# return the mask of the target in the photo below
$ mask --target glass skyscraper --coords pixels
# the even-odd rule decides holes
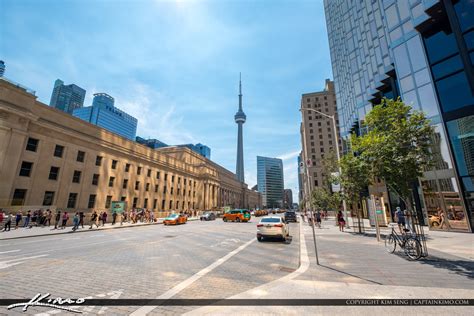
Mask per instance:
[[[435,128],[433,139],[433,151],[435,162],[414,187],[416,208],[424,222],[435,228],[439,225],[439,217],[444,215],[448,220],[444,229],[472,231],[474,206],[474,25],[474,2],[470,0],[373,0],[369,1],[325,0],[324,2],[341,132],[345,151],[351,150],[347,140],[351,133],[363,133],[362,126],[365,116],[383,97],[394,98],[399,97],[416,110],[424,111]],[[393,193],[387,193],[389,216],[393,213],[393,207],[401,203]]]
[[[101,127],[126,138],[135,141],[136,137],[137,123],[137,119],[114,106],[114,99],[110,96],[104,93],[94,94],[93,106],[92,106],[75,109],[72,114],[81,119]]]
[[[50,106],[54,107],[67,113],[72,114],[74,110],[83,107],[86,91],[80,87],[74,84],[64,85],[63,81],[58,78],[55,82],[50,102]]]
[[[262,205],[270,208],[283,207],[284,188],[283,164],[282,159],[257,156],[257,182],[258,190],[262,195]]]

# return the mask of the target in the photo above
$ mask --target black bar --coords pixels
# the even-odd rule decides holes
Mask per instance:
[[[361,299],[356,299],[86,299],[84,303],[78,304],[65,304],[61,306],[73,307],[88,306],[206,306],[210,305],[217,306],[435,306],[474,306],[474,299],[464,299],[460,298],[452,299],[431,299],[427,298],[423,299]],[[31,299],[0,299],[0,306],[7,306],[19,303],[26,303]]]

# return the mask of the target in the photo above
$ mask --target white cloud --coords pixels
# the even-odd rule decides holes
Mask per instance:
[[[296,158],[300,153],[300,150],[296,150],[296,151],[289,152],[281,155],[276,158],[278,158],[283,160],[284,161],[285,161]]]

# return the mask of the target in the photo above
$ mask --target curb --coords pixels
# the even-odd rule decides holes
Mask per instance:
[[[88,229],[73,231],[72,230],[59,232],[54,232],[43,234],[24,236],[12,237],[4,238],[0,238],[0,241],[5,240],[23,239],[27,238],[42,237],[44,236],[63,235],[90,232],[95,232],[105,230],[128,228],[139,227],[157,225],[161,225],[164,223],[160,222],[156,222],[158,223],[144,223],[132,225],[124,226],[118,226],[106,227],[97,229]],[[200,220],[196,218],[192,218],[194,219],[188,219],[188,221],[195,221]],[[73,226],[68,226],[68,228],[72,227]]]

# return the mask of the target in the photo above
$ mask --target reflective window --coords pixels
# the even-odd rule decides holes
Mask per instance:
[[[433,66],[432,67],[432,72],[434,79],[438,79],[445,76],[463,69],[463,64],[459,54],[456,55],[448,59]]]
[[[410,68],[408,56],[404,44],[402,44],[394,49],[394,58],[395,56],[396,67],[398,71],[398,76],[400,77],[404,77],[410,73]]]
[[[409,4],[408,1],[404,0],[406,1],[397,1],[400,17],[401,20],[404,20],[410,16]]]
[[[390,32],[390,40],[393,42],[397,40],[402,36],[402,32],[400,27],[397,28]]]
[[[461,108],[470,105],[474,104],[474,98],[471,93],[469,84],[466,76],[464,71],[463,71],[454,75],[438,81],[437,80],[436,84],[441,105],[443,112],[446,112]]]
[[[408,76],[400,80],[400,84],[402,91],[409,91],[415,88],[412,76]]]
[[[439,114],[439,113],[433,89],[431,84],[429,84],[419,88],[418,87],[418,91],[423,111],[426,113],[427,117],[431,117]]]
[[[421,44],[420,37],[416,36],[412,38],[407,42],[407,48],[409,53],[412,66],[414,71],[417,71],[421,69],[426,66],[426,63],[424,57],[424,53],[423,48]]]
[[[386,9],[386,15],[388,28],[390,29],[399,24],[398,14],[397,13],[396,7],[397,6],[393,5]]]
[[[456,41],[452,32],[449,25],[443,25],[444,30],[438,32],[434,34],[425,37],[425,43],[427,51],[428,58],[431,64],[435,63],[451,55],[458,53],[458,49]]]
[[[403,100],[405,103],[406,104],[412,106],[412,108],[419,110],[420,108],[417,97],[416,91],[414,90],[407,93],[403,93]]]
[[[470,50],[474,49],[474,30],[469,32],[464,35],[464,39],[466,43],[467,48]]]
[[[450,140],[453,150],[458,170],[460,176],[474,175],[474,116],[468,116],[459,119],[447,122],[447,128]]]
[[[415,81],[417,86],[421,86],[429,82],[430,82],[429,72],[428,72],[427,68],[424,69],[419,71],[415,73]]]
[[[458,19],[461,29],[463,32],[472,27],[474,27],[474,1],[470,0],[459,0],[454,6]]]

